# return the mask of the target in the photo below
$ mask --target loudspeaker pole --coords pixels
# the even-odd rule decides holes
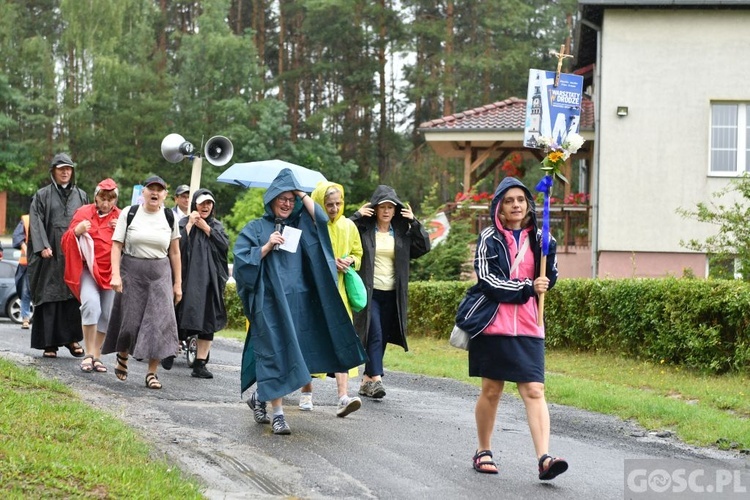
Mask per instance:
[[[202,157],[198,155],[193,157],[192,164],[192,168],[190,184],[190,199],[192,200],[193,195],[200,187],[200,183],[202,172]]]

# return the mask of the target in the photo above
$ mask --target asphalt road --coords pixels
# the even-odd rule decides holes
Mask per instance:
[[[145,389],[146,364],[131,360],[129,379],[123,383],[114,377],[114,354],[103,357],[110,371],[106,374],[82,373],[78,361],[63,348],[55,360],[42,359],[40,351],[29,349],[29,333],[5,319],[0,320],[0,354],[71,386],[90,404],[122,419],[141,433],[159,453],[202,482],[208,499],[270,498],[403,499],[437,498],[590,499],[638,498],[746,498],[750,489],[750,471],[746,456],[687,446],[668,436],[663,438],[623,420],[550,404],[552,426],[551,453],[569,460],[570,470],[549,483],[537,480],[536,462],[522,403],[508,396],[501,402],[493,444],[500,475],[477,474],[470,466],[476,443],[473,409],[479,389],[459,382],[387,371],[384,381],[388,394],[382,401],[364,400],[362,409],[343,419],[335,417],[336,392],[334,379],[314,381],[314,411],[300,412],[297,392],[285,398],[285,412],[293,433],[288,436],[273,436],[269,425],[257,425],[239,390],[241,343],[218,338],[212,349],[209,367],[216,377],[210,381],[191,378],[184,357],[177,359],[172,371],[158,371],[164,388],[158,391]],[[659,483],[659,472],[674,464],[689,471],[705,471],[702,484],[692,483],[685,492],[676,493],[684,482],[674,473]],[[635,463],[627,459],[652,459],[641,472],[630,474]],[[698,488],[713,492],[708,496],[689,496]],[[350,395],[355,393],[358,381],[351,380]],[[632,482],[626,486],[626,467]]]

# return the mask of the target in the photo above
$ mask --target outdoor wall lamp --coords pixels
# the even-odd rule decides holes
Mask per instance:
[[[620,117],[626,117],[628,114],[628,107],[626,106],[618,106],[616,112],[617,116]]]

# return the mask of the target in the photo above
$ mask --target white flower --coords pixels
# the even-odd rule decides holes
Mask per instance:
[[[540,135],[537,139],[537,143],[542,146],[547,146],[551,145],[553,141],[551,137],[541,136]]]
[[[577,152],[584,142],[584,140],[582,136],[576,133],[570,133],[566,138],[564,145],[564,149],[570,154],[574,154]]]

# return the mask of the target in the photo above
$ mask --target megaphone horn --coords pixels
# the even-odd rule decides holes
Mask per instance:
[[[214,136],[207,141],[204,150],[205,158],[213,165],[218,166],[222,166],[228,163],[231,159],[233,155],[233,144],[229,139],[223,136]]]
[[[176,163],[182,160],[187,155],[191,155],[194,151],[194,147],[191,143],[186,141],[184,137],[177,133],[173,133],[166,136],[161,143],[161,151],[164,158],[171,163]]]

